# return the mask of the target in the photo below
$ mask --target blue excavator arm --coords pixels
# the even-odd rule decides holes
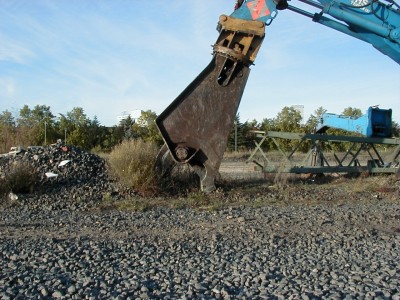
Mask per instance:
[[[215,180],[226,148],[228,136],[232,128],[250,71],[264,38],[266,29],[278,15],[279,10],[287,9],[310,18],[314,21],[369,43],[381,52],[400,64],[400,12],[398,4],[392,0],[349,0],[335,1],[319,0],[318,2],[310,0],[297,0],[319,11],[314,13],[291,5],[285,0],[239,0],[230,16],[224,15],[220,16],[217,28],[220,34],[213,46],[213,57],[210,63],[188,86],[157,118],[156,122],[165,143],[157,158],[157,167],[161,175],[168,173],[175,163],[185,163],[191,165],[200,178],[201,188],[205,193],[215,189]]]
[[[307,0],[297,0],[317,10],[320,12],[310,12],[295,6],[290,5],[287,0],[255,0],[253,1],[238,1],[236,9],[231,15],[231,17],[248,20],[256,20],[261,21],[268,25],[272,23],[273,19],[277,17],[279,10],[287,9],[307,17],[316,22],[371,44],[378,50],[400,64],[400,6],[393,0],[388,1],[366,0],[347,0],[335,1],[321,0],[317,1]]]

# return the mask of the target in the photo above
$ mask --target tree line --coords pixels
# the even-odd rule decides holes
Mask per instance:
[[[65,114],[54,115],[51,111],[50,106],[42,105],[37,105],[32,108],[25,104],[19,111],[18,116],[14,116],[10,111],[6,110],[0,114],[0,153],[7,153],[12,146],[44,145],[54,143],[60,140],[65,143],[79,146],[85,149],[100,152],[107,152],[126,139],[140,139],[157,143],[161,146],[163,142],[155,123],[158,114],[150,110],[143,111],[138,119],[134,120],[128,117],[115,126],[110,127],[102,126],[95,115],[92,120],[86,115],[83,108],[76,107]],[[241,122],[239,114],[235,118],[235,124],[228,138],[228,151],[253,149],[255,137],[254,130],[267,131],[276,131],[306,133],[312,134],[322,114],[327,111],[321,106],[304,123],[299,111],[292,107],[285,107],[273,118],[265,118],[260,123],[256,120]],[[349,107],[342,112],[343,115],[357,117],[362,115],[361,109]],[[294,142],[289,140],[283,142],[283,148],[287,150],[294,146]],[[262,145],[267,151],[276,147],[270,140]],[[348,135],[355,134],[329,128],[331,134],[343,134]],[[399,125],[393,121],[394,135],[399,136]]]
[[[95,115],[92,120],[86,115],[83,108],[76,107],[65,114],[54,115],[51,111],[49,106],[43,105],[37,105],[32,108],[25,104],[19,111],[18,116],[14,116],[10,111],[6,110],[0,114],[0,153],[8,152],[12,146],[22,146],[26,147],[32,145],[39,146],[54,143],[60,140],[65,143],[75,145],[90,150],[107,152],[127,138],[131,138],[135,137],[155,141],[160,144],[162,140],[158,134],[154,121],[157,115],[153,112],[149,111],[144,111],[139,119],[135,122],[129,118],[120,122],[120,124],[110,127],[102,126]]]

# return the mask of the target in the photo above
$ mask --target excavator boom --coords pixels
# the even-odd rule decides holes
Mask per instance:
[[[239,0],[231,16],[221,15],[218,25],[219,36],[213,47],[213,56],[211,62],[198,76],[160,115],[156,121],[165,143],[157,159],[160,173],[165,174],[174,163],[189,163],[200,177],[202,191],[209,192],[215,189],[214,180],[218,172],[227,143],[228,136],[232,128],[246,83],[250,73],[250,67],[253,63],[264,39],[266,25],[270,25],[281,9],[288,9],[307,17],[314,21],[357,38],[371,44],[380,51],[400,64],[400,15],[399,6],[392,0],[385,1],[371,0],[343,0],[339,1],[319,0],[298,0],[312,7],[321,10],[317,13],[312,13],[288,4],[287,0]]]

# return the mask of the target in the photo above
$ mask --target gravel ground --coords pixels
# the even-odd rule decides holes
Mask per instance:
[[[38,199],[32,196],[19,201],[21,205],[3,208],[0,215],[0,299],[247,299],[400,299],[400,208],[399,201],[361,193],[358,198],[324,201],[272,201],[268,206],[239,205],[216,211],[160,208],[145,212],[100,211],[83,207],[37,205]],[[258,197],[277,197],[278,192],[271,191]]]
[[[261,185],[228,183],[225,188],[207,196],[231,204],[220,209],[172,209],[161,206],[144,212],[119,211],[103,205],[105,196],[117,202],[136,195],[116,186],[108,177],[104,162],[97,157],[71,147],[67,149],[57,146],[35,149],[14,157],[6,156],[1,162],[4,166],[18,159],[32,163],[39,175],[52,170],[58,178],[43,178],[40,193],[12,195],[16,200],[0,204],[0,299],[400,299],[400,217],[399,182],[390,178],[379,185],[371,178],[361,187],[353,183],[347,185],[338,179],[335,183],[310,181],[291,183],[281,178]]]

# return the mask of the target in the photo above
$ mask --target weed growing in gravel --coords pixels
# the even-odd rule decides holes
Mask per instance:
[[[350,191],[358,193],[367,192],[379,197],[384,195],[387,197],[391,196],[396,199],[397,198],[396,193],[399,189],[395,175],[390,175],[388,176],[382,175],[378,176],[370,176],[365,178],[361,177],[353,180],[352,184],[348,184]]]
[[[151,195],[156,193],[158,189],[157,174],[156,175],[155,165],[156,157],[159,149],[155,143],[145,142],[141,140],[127,140],[124,141],[113,149],[108,158],[112,173],[116,175],[122,184],[139,192],[146,195]]]
[[[277,172],[274,179],[274,184],[278,187],[282,189],[286,189],[287,188],[289,184],[289,180],[290,174],[281,172]]]
[[[108,192],[107,192],[103,194],[103,202],[107,203],[112,202],[112,197],[110,193]]]
[[[197,207],[208,206],[210,203],[210,199],[209,195],[206,194],[201,191],[197,191],[188,195],[187,200],[189,206],[192,207]]]
[[[188,203],[186,198],[173,198],[168,201],[169,203],[168,207],[175,209],[183,209],[188,208]]]
[[[133,198],[131,199],[127,199],[122,201],[116,202],[115,201],[115,205],[116,209],[123,211],[136,211],[143,212],[151,209],[157,206],[154,201],[147,201],[144,199],[137,199]]]

